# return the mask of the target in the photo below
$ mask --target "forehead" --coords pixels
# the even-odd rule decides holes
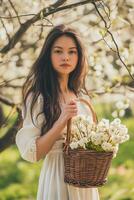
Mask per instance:
[[[56,40],[53,45],[53,48],[57,46],[64,48],[64,47],[68,48],[67,47],[69,48],[70,47],[76,47],[76,43],[75,43],[74,39],[68,36],[64,36],[66,35],[62,36],[57,39]]]

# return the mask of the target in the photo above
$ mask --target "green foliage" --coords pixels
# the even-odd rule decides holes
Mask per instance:
[[[39,176],[41,161],[38,165],[36,164],[32,164],[25,161],[20,158],[19,153],[15,146],[14,146],[0,154],[0,164],[1,162],[0,169],[0,200],[26,200],[34,200],[36,196],[37,189],[38,177]]]
[[[104,152],[103,147],[102,149],[101,145],[96,145],[91,142],[88,142],[86,146],[87,149],[91,150],[95,150],[99,152]]]

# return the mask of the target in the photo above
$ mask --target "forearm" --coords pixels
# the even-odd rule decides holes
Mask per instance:
[[[66,122],[62,120],[57,120],[57,122],[55,122],[53,126],[47,133],[42,136],[38,138],[37,138],[36,142],[37,150],[36,154],[37,158],[37,160],[39,160],[43,157],[50,151],[56,140],[60,138],[61,137],[61,133],[63,130],[66,124]]]

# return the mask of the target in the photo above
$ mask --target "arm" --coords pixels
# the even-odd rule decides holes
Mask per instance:
[[[77,106],[76,101],[72,100],[67,104],[64,104],[64,105],[61,110],[61,114],[57,121],[56,121],[51,129],[44,135],[39,138],[38,137],[36,141],[37,149],[37,160],[39,160],[45,155],[49,152],[56,140],[57,140],[61,137],[62,131],[67,124],[67,121],[71,118],[77,115]]]
[[[69,118],[70,118],[76,115],[76,104],[75,106],[73,101],[72,105],[65,105],[58,120],[54,123],[53,127],[46,133],[42,136],[40,136],[41,132],[41,127],[38,128],[34,126],[34,125],[30,116],[30,109],[29,111],[30,104],[29,106],[30,102],[27,106],[27,112],[26,117],[23,121],[23,125],[21,129],[18,132],[16,136],[16,143],[23,159],[28,160],[26,161],[34,162],[38,161],[48,153],[57,139],[61,137],[62,131],[66,125]],[[42,103],[40,102],[41,103],[37,103],[36,109],[34,109],[36,114],[40,104]],[[39,120],[41,121],[45,120],[42,115],[42,118]],[[39,108],[39,110],[38,113],[40,110]]]
[[[37,160],[39,160],[45,155],[49,152],[55,142],[55,141],[61,137],[62,131],[67,124],[67,121],[71,118],[77,115],[77,106],[75,101],[73,100],[72,100],[67,104],[66,104],[62,107],[61,114],[57,121],[56,121],[51,129],[44,135],[39,138],[38,137],[36,141],[37,149]]]
[[[40,137],[41,131],[41,125],[42,123],[45,119],[43,115],[41,114],[38,118],[38,126],[35,126],[32,121],[30,114],[30,108],[32,95],[31,93],[28,97],[26,104],[27,110],[25,118],[24,117],[24,107],[22,107],[22,112],[23,124],[21,129],[17,132],[16,137],[16,144],[20,153],[22,158],[30,162],[35,162],[37,161],[36,152],[37,151],[36,144],[36,139]],[[35,105],[33,113],[33,117],[34,121],[35,121],[37,114],[41,111],[42,107],[42,102],[40,97],[38,97],[38,99]]]
[[[64,120],[58,119],[54,124],[52,128],[44,135],[38,138],[37,138],[36,142],[37,150],[37,160],[39,160],[50,151],[52,147],[56,140],[60,138],[61,137],[61,133],[64,128],[66,125],[66,121]]]

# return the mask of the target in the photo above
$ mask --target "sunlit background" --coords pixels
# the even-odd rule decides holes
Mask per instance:
[[[37,191],[38,179],[42,161],[32,164],[25,161],[21,158],[14,142],[14,134],[12,140],[8,135],[14,123],[18,116],[16,108],[21,105],[21,89],[27,75],[32,64],[38,56],[46,36],[50,29],[55,25],[62,23],[70,25],[79,30],[82,36],[88,58],[89,70],[86,80],[86,84],[87,90],[99,119],[108,117],[111,121],[114,118],[119,117],[128,128],[130,136],[130,140],[120,146],[118,155],[113,161],[109,173],[107,184],[99,189],[101,200],[134,200],[134,150],[134,102],[134,25],[134,4],[133,0],[113,0],[99,1],[94,4],[81,0],[73,0],[64,1],[65,3],[60,5],[60,7],[73,4],[73,5],[51,14],[49,14],[50,10],[55,8],[51,5],[57,2],[56,0],[41,0],[37,1],[33,0],[25,0],[21,1],[15,0],[1,0],[0,3],[0,126],[1,124],[0,136],[0,200],[35,200]],[[39,12],[39,17],[37,21],[28,25],[27,32],[24,23],[34,17]],[[19,29],[23,30],[23,34],[14,36]],[[40,10],[47,8],[44,12]],[[77,5],[78,1],[82,4]],[[11,41],[13,42],[6,47]]]

